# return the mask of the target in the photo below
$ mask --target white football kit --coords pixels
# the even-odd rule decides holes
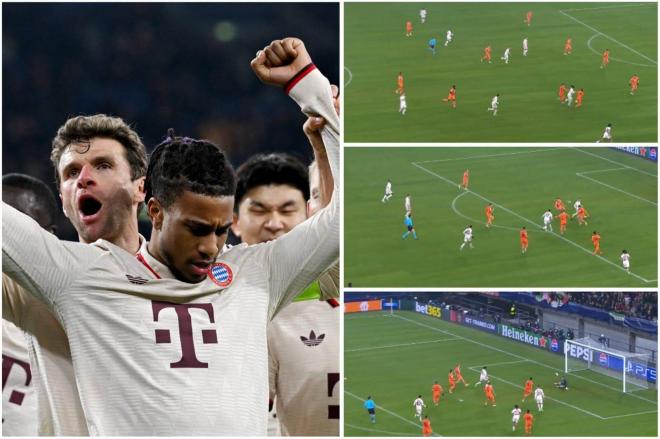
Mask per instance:
[[[487,370],[486,369],[482,369],[480,373],[479,383],[487,383],[489,379],[488,376]]]
[[[602,137],[605,139],[610,140],[611,140],[612,137],[611,132],[611,127],[607,126],[609,127],[606,127]]]
[[[415,406],[416,416],[421,416],[422,412],[424,407],[426,407],[425,404],[421,398],[417,398],[413,403],[414,408]]]
[[[37,409],[37,397],[32,370],[31,371],[28,349],[28,343],[26,334],[12,323],[3,319],[2,324],[2,352],[3,374],[2,407],[2,436],[38,436]]]
[[[445,45],[446,46],[451,42],[453,38],[453,34],[451,30],[448,30],[446,34],[446,38]]]
[[[528,50],[528,40],[526,37],[523,41],[522,45],[523,51],[523,56],[527,56]]]
[[[541,388],[537,388],[535,391],[534,396],[537,403],[542,404],[543,402],[544,396],[544,392]]]
[[[551,223],[553,219],[553,215],[552,213],[548,211],[543,214],[543,221],[545,226],[546,226]]]
[[[391,182],[387,182],[386,186],[385,187],[385,195],[392,195],[392,186]]]
[[[339,253],[339,120],[333,107],[329,81],[317,70],[313,68],[304,72],[289,93],[307,115],[321,115],[327,122],[322,134],[335,182],[332,200],[328,206],[281,238],[255,246],[239,245],[218,256],[205,281],[193,285],[175,280],[168,268],[150,256],[144,242],[139,254],[141,259],[104,240],[91,244],[64,242],[42,229],[33,220],[7,205],[3,205],[3,271],[46,305],[56,316],[67,334],[81,403],[90,435],[172,435],[241,436],[266,434],[268,388],[267,321],[336,260]]]
[[[421,23],[425,23],[427,15],[427,10],[423,8],[424,9],[421,9],[419,13],[420,17]]]
[[[339,303],[334,299],[323,301],[316,299],[310,300],[296,301],[288,305],[268,324],[268,338],[270,373],[270,395],[272,400],[275,395],[276,409],[282,436],[339,436],[339,395],[340,391],[339,374],[339,338],[340,310]]]
[[[471,242],[472,240],[472,235],[473,231],[472,228],[467,228],[463,231],[464,237],[464,242]]]
[[[578,210],[581,205],[581,202],[578,198],[574,204],[573,206],[575,211],[575,214],[577,214]]]
[[[400,97],[400,105],[399,112],[403,114],[405,114],[407,107],[406,98],[404,94],[401,94]]]
[[[501,59],[505,61],[505,62],[507,65],[509,61],[510,49],[510,48],[506,48],[502,58]]]
[[[512,422],[515,424],[519,423],[520,418],[522,411],[520,408],[515,408],[511,411],[512,415]]]
[[[630,267],[630,254],[626,253],[622,253],[620,257],[622,264],[625,269],[629,269]]]
[[[567,95],[567,105],[570,106],[572,105],[575,92],[574,88],[571,87],[568,92]]]
[[[410,196],[406,196],[405,200],[404,201],[404,205],[406,212],[407,215],[411,213],[411,200]]]

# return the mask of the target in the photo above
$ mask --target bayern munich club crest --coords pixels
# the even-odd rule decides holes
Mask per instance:
[[[208,271],[208,277],[216,284],[221,287],[226,287],[230,285],[233,279],[233,273],[230,267],[226,263],[219,262],[211,265]]]

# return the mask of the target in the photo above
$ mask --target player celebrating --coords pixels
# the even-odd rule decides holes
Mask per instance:
[[[456,383],[454,375],[451,369],[450,368],[448,376],[449,390],[450,395],[456,387]]]
[[[475,383],[475,387],[480,384],[485,383],[487,383],[489,380],[488,376],[487,367],[485,366],[481,368],[480,374],[479,381]]]
[[[426,20],[427,15],[427,11],[426,8],[422,8],[419,13],[421,23],[424,24]]]
[[[573,103],[573,99],[575,95],[575,89],[573,85],[571,85],[568,91],[567,96],[567,106],[570,107]]]
[[[636,90],[637,90],[639,83],[639,77],[635,74],[633,74],[629,81],[630,89],[630,94],[633,95],[634,95]]]
[[[406,214],[404,221],[404,225],[407,227],[407,231],[402,235],[402,239],[406,239],[408,235],[412,233],[414,240],[418,239],[413,223],[412,218],[410,214]]]
[[[460,368],[460,364],[459,364],[454,368],[454,372],[456,376],[456,381],[459,382],[459,381],[464,383],[465,388],[466,387],[468,386],[468,382],[467,384],[462,376],[462,374]]]
[[[630,256],[627,251],[627,250],[624,249],[620,257],[623,266],[627,273],[630,274]]]
[[[600,244],[601,236],[596,232],[598,231],[594,231],[591,238],[592,242],[594,246],[594,250],[592,254],[594,255],[598,254],[601,255],[603,254],[600,248]]]
[[[422,428],[422,433],[424,437],[426,437],[431,436],[432,432],[431,424],[430,420],[426,414],[424,417]]]
[[[525,426],[525,434],[527,435],[531,435],[532,427],[534,418],[529,409],[528,409],[523,417],[524,418]]]
[[[485,207],[485,212],[487,220],[486,227],[490,228],[492,224],[492,222],[495,218],[493,214],[493,208],[494,210],[492,203],[490,203]]]
[[[488,405],[489,401],[494,408],[496,406],[495,395],[494,390],[492,385],[489,380],[484,388],[484,391],[486,396],[486,400],[484,404],[484,405]]]
[[[524,389],[522,402],[525,402],[526,398],[532,394],[533,389],[533,385],[534,385],[532,377],[530,377],[525,383]]]
[[[520,243],[522,255],[526,253],[528,248],[528,234],[526,228],[525,229],[524,225],[520,231]]]
[[[384,203],[390,199],[393,195],[392,188],[392,184],[390,179],[388,179],[386,184],[385,189],[384,195],[381,201]]]
[[[472,241],[473,234],[472,225],[468,225],[468,227],[463,231],[464,237],[464,241],[459,250],[461,250],[462,251],[466,244],[468,244],[471,250],[473,248]]]
[[[495,116],[497,115],[499,100],[499,94],[496,94],[492,99],[490,108],[486,109],[489,111],[493,111],[493,116]]]
[[[436,49],[437,41],[435,37],[432,37],[428,42],[428,48],[432,53],[434,56],[436,53]]]
[[[489,62],[487,63],[491,63],[491,47],[490,45],[484,48],[484,55],[481,59],[481,63],[482,62],[485,60]]]
[[[462,184],[458,186],[461,187],[465,190],[468,190],[469,180],[469,173],[470,175],[469,169],[466,169],[463,174],[462,180]]]
[[[566,210],[562,210],[557,216],[559,218],[560,224],[560,234],[563,234],[562,235],[566,232],[567,224],[569,216],[565,211]]]
[[[412,23],[409,19],[407,22],[406,20],[406,37],[408,37],[412,36],[413,28]]]
[[[453,32],[449,29],[446,34],[446,40],[444,45],[445,47],[449,45],[448,44],[452,42],[453,38]]]
[[[502,57],[501,56],[501,60],[504,60],[506,65],[507,63],[508,65],[510,53],[510,48],[507,47]]]
[[[555,209],[559,212],[565,210],[565,206],[561,198],[557,197],[555,200],[554,205]]]
[[[407,109],[407,105],[406,100],[405,93],[401,93],[400,98],[400,107],[398,111],[403,115],[405,115]]]
[[[565,43],[564,50],[564,55],[570,55],[572,52],[572,40],[569,36],[566,41]]]
[[[426,409],[426,406],[423,400],[421,395],[417,395],[419,396],[414,400],[413,405],[415,409],[415,413],[414,417],[418,418],[421,423],[422,419],[422,412],[425,407]]]
[[[404,92],[404,78],[401,71],[398,75],[397,78],[397,88],[395,89],[395,93],[399,94],[403,94]]]
[[[412,212],[411,195],[408,193],[405,198],[404,201],[404,206],[406,213],[407,216],[411,216]]]
[[[511,412],[512,414],[512,431],[515,431],[519,422],[522,411],[517,404],[516,404]]]
[[[609,123],[608,124],[605,128],[604,132],[601,139],[597,140],[596,144],[597,143],[601,143],[601,141],[607,141],[611,143],[613,140],[612,129],[612,125],[613,124]]]
[[[609,49],[607,49],[603,52],[602,57],[602,62],[600,68],[603,69],[609,64],[609,53],[610,55]]]
[[[451,104],[452,108],[456,108],[456,86],[454,85],[453,84],[449,91],[447,98],[443,98],[443,102],[451,102]]]
[[[566,87],[564,83],[561,83],[559,89],[558,94],[560,102],[560,103],[564,103],[564,102],[566,98]]]
[[[523,40],[522,44],[523,52],[523,56],[527,56],[528,50],[528,39],[526,36]]]
[[[577,92],[576,97],[576,108],[578,108],[582,106],[582,102],[584,95],[585,94],[583,89],[581,89]]]
[[[526,17],[524,21],[528,26],[531,26],[532,16],[532,11],[529,11],[526,13]]]
[[[549,208],[543,215],[543,230],[552,232],[553,231],[552,227],[553,215],[550,210]]]
[[[540,413],[541,411],[542,413],[543,409],[544,393],[540,385],[537,385],[534,395],[535,400]]]
[[[436,381],[435,381],[432,387],[433,402],[435,406],[439,406],[440,398],[443,392],[443,389],[441,385]]]

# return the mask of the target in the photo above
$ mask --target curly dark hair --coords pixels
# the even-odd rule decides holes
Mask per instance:
[[[157,198],[164,208],[168,207],[186,190],[199,194],[211,196],[234,196],[236,188],[236,174],[222,149],[211,141],[175,136],[173,129],[169,129],[167,138],[156,147],[150,158],[145,181],[146,202],[152,197]]]
[[[246,193],[256,187],[264,185],[288,185],[301,191],[305,200],[309,200],[310,194],[308,168],[298,159],[288,154],[282,153],[273,153],[269,154],[258,154],[253,156],[238,168],[237,173],[238,179],[235,198],[234,210],[237,214],[241,202]]]

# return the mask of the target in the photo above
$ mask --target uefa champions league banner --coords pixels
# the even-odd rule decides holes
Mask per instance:
[[[624,366],[622,358],[608,354],[595,348],[585,347],[573,344],[566,344],[565,349],[568,356],[574,358],[587,362],[595,363],[602,367],[621,372]],[[657,372],[656,368],[631,360],[627,360],[626,369],[627,373],[655,384],[657,377]]]
[[[632,146],[627,147],[613,147],[613,149],[620,151],[640,157],[646,158],[646,159],[657,162],[658,158],[656,153],[658,152],[656,147],[652,147],[638,146],[640,147]]]

